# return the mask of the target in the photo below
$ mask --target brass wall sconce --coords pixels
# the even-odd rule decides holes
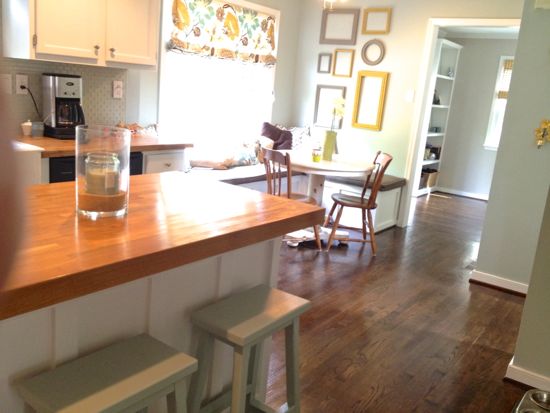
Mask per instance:
[[[550,120],[545,119],[541,122],[540,127],[535,130],[536,143],[539,150],[540,149],[541,149],[545,142],[548,141],[550,142]]]

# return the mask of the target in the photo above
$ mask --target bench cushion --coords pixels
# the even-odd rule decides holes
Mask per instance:
[[[384,175],[381,186],[380,191],[389,191],[398,188],[403,187],[406,183],[406,179],[389,175]],[[362,187],[364,184],[364,178],[360,177],[327,177],[327,181],[332,182],[345,184],[357,186]]]

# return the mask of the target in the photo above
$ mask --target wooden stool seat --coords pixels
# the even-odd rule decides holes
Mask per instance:
[[[287,387],[288,411],[299,412],[298,350],[299,316],[311,306],[310,301],[264,285],[260,285],[241,293],[236,294],[197,311],[191,315],[192,322],[203,331],[199,345],[199,371],[191,381],[189,409],[191,413],[215,411],[231,405],[231,413],[244,413],[245,409],[256,411],[273,411],[254,397],[259,358],[263,341],[277,331],[285,329],[286,347]],[[231,393],[222,394],[202,407],[201,404],[208,373],[210,369],[214,338],[222,341],[234,347],[233,383]],[[249,400],[245,401],[249,394]]]
[[[20,382],[17,387],[27,405],[39,413],[46,412],[81,413],[90,412],[134,412],[145,408],[158,398],[168,396],[169,411],[181,413],[186,411],[186,393],[184,379],[197,369],[197,360],[168,346],[161,342],[147,335],[141,335],[117,343],[85,356],[63,364],[56,368]]]

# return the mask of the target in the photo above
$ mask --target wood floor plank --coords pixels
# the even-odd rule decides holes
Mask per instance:
[[[525,391],[525,387],[502,380],[515,346],[524,299],[520,297],[468,282],[469,273],[476,258],[486,206],[485,202],[460,197],[432,196],[418,199],[412,225],[405,229],[393,228],[378,235],[379,251],[377,257],[372,257],[369,249],[357,244],[335,247],[327,254],[304,248],[282,248],[279,288],[311,300],[314,306],[301,320],[301,355],[302,411],[307,413],[428,412],[509,412]],[[285,398],[284,341],[282,335],[276,335],[268,382],[268,402],[273,405],[281,405]]]

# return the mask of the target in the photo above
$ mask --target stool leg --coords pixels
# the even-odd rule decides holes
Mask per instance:
[[[188,408],[190,413],[199,413],[208,377],[208,374],[211,368],[213,354],[214,338],[205,332],[201,332],[198,347],[197,356],[199,365],[196,373],[192,375],[189,391]]]
[[[234,351],[233,372],[232,395],[231,413],[243,413],[245,412],[248,376],[248,369],[250,354],[250,346],[246,346],[242,348],[236,347]]]
[[[263,341],[256,344],[253,348],[251,352],[250,360],[249,365],[249,373],[251,392],[250,399],[252,405],[257,400],[256,396],[258,377],[261,365],[261,358],[263,347]]]
[[[299,374],[299,320],[297,317],[290,326],[285,328],[286,376],[287,397],[288,409],[294,409],[293,412],[300,413],[300,397]]]
[[[183,381],[180,381],[175,384],[175,390],[167,396],[168,413],[187,413],[187,408],[186,404],[187,402],[186,397],[187,397],[185,385]]]

